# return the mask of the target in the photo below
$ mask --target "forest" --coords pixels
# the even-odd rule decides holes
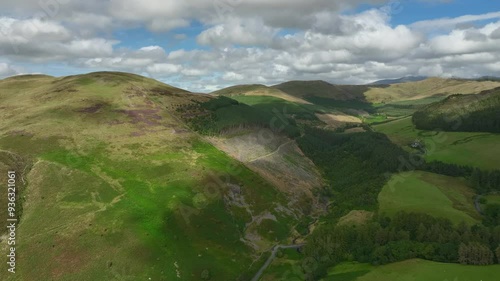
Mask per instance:
[[[485,132],[500,133],[500,89],[497,89],[486,91],[477,95],[453,95],[438,103],[432,104],[425,108],[414,113],[412,119],[417,129],[426,130],[460,131],[469,132]]]
[[[500,205],[488,205],[483,212],[483,223],[478,225],[468,226],[463,223],[457,226],[453,225],[448,219],[436,218],[425,214],[407,213],[399,213],[391,219],[379,213],[370,223],[354,226],[340,226],[335,223],[350,210],[370,210],[377,211],[377,196],[393,173],[414,170],[421,170],[449,176],[466,178],[479,195],[500,190],[500,171],[489,171],[435,161],[427,163],[419,153],[409,153],[391,142],[385,135],[373,132],[346,134],[306,127],[305,134],[296,140],[303,151],[322,171],[328,182],[322,194],[330,201],[329,218],[325,224],[318,227],[308,239],[304,251],[305,256],[303,270],[309,280],[317,280],[324,277],[328,268],[343,261],[356,261],[375,264],[385,264],[415,258],[420,258],[434,261],[480,265],[491,264],[499,261],[500,253],[499,243],[500,239]]]
[[[335,202],[332,206],[338,210],[339,214],[357,208],[374,209],[377,204],[377,196],[387,180],[389,173],[397,172],[400,165],[398,158],[407,157],[408,153],[398,146],[394,144],[383,134],[371,132],[352,134],[346,134],[306,127],[304,135],[296,140],[301,149],[322,171],[329,184],[324,190],[325,195]]]
[[[307,245],[303,248],[304,260],[301,267],[306,276],[306,280],[318,280],[326,276],[328,268],[344,261],[356,261],[378,265],[390,263],[415,258],[420,258],[439,262],[458,263],[472,265],[487,265],[500,262],[500,226],[488,227],[480,225],[468,226],[463,223],[455,226],[448,219],[436,218],[426,214],[401,212],[391,218],[380,215],[372,219],[369,223],[353,226],[345,225],[327,224],[318,229],[309,237]]]
[[[426,162],[420,153],[411,153],[406,151],[390,141],[386,135],[374,132],[368,132],[352,134],[346,134],[314,128],[306,127],[303,135],[296,140],[300,148],[322,171],[329,184],[323,192],[335,201],[334,207],[344,211],[359,208],[370,210],[375,208],[378,194],[393,173],[415,170],[420,170],[448,176],[466,178],[472,188],[476,190],[478,194],[484,194],[494,191],[500,191],[500,170],[488,171],[470,167],[436,161]]]
[[[291,138],[299,137],[300,131],[296,124],[295,120],[284,115],[270,111],[259,109],[239,102],[227,97],[222,96],[210,100],[206,102],[197,102],[192,105],[179,108],[177,110],[192,129],[204,135],[221,135],[230,130],[240,128],[255,127],[268,128],[276,132],[281,132]]]

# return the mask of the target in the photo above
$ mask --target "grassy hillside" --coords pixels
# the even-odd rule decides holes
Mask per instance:
[[[457,95],[451,96],[444,100],[430,105],[421,110],[417,111],[413,116],[413,121],[417,128],[431,130],[438,128],[448,131],[492,132],[500,133],[500,88],[486,91],[476,95]]]
[[[227,96],[246,104],[272,110],[284,108],[300,117],[305,116],[313,117],[315,113],[328,114],[345,114],[360,118],[366,123],[379,123],[409,116],[429,104],[441,101],[447,97],[456,93],[467,94],[476,94],[482,91],[500,87],[500,81],[481,81],[454,79],[429,78],[419,81],[412,81],[389,85],[336,85],[323,81],[292,81],[269,87],[262,85],[239,85],[220,90],[212,93],[221,96]]]
[[[252,85],[238,85],[219,90],[211,93],[212,95],[233,97],[240,96],[266,96],[278,98],[283,99],[290,102],[294,102],[302,104],[306,104],[309,103],[300,98],[286,93],[276,88],[270,87],[263,85],[257,84]]]
[[[421,81],[427,79],[428,79],[428,77],[422,76],[407,76],[405,77],[393,79],[389,79],[379,80],[369,84],[370,85],[386,85],[403,83],[408,82],[414,82]]]
[[[250,106],[224,96],[221,96],[216,98],[212,98],[206,101],[200,102],[198,101],[190,105],[182,106],[176,110],[187,124],[194,130],[204,135],[215,136],[228,133],[233,130],[237,129],[252,128],[264,128],[272,130],[274,132],[282,132],[292,138],[300,135],[299,129],[296,125],[296,122],[285,113],[277,111]]]
[[[292,96],[304,98],[307,97],[316,97],[333,99],[338,100],[351,100],[355,99],[364,100],[364,95],[362,94],[370,88],[366,86],[348,85],[336,85],[323,81],[291,81],[276,85],[272,88],[278,89]]]
[[[372,266],[367,264],[353,263],[345,263],[337,266],[330,271],[328,277],[322,280],[327,281],[385,281],[389,280],[408,281],[427,280],[425,281],[462,280],[471,280],[494,281],[500,273],[500,265],[482,266],[469,266],[434,262],[417,259],[413,259],[396,263],[380,266]]]
[[[437,96],[446,96],[456,94],[474,94],[485,90],[489,90],[500,86],[500,81],[479,81],[459,79],[430,78],[420,81],[408,82],[389,85],[336,85],[323,81],[292,81],[272,86],[292,96],[304,98],[309,97],[327,98],[337,100],[358,100],[370,103],[391,103],[399,101],[414,100]]]
[[[141,76],[119,73],[93,73],[85,75],[60,78],[42,76],[16,77],[0,81],[0,170],[15,169],[25,176],[27,184],[21,195],[25,200],[17,238],[22,241],[17,250],[19,257],[18,272],[8,280],[195,280],[211,276],[213,280],[248,279],[260,264],[259,255],[277,241],[285,241],[300,214],[288,209],[286,197],[258,175],[218,150],[186,127],[176,110],[209,101],[210,97],[195,95]],[[7,154],[21,159],[13,162]],[[0,198],[6,197],[2,188]],[[2,207],[0,217],[6,216]],[[6,245],[2,240],[2,252]]]
[[[394,142],[411,151],[410,145],[413,141],[418,140],[425,144],[426,150],[425,158],[429,161],[436,160],[461,165],[467,165],[488,170],[493,170],[498,169],[498,160],[500,156],[500,148],[497,143],[500,143],[500,135],[489,133],[455,132],[440,132],[420,130],[416,129],[412,122],[410,117],[390,122],[373,126],[374,130],[386,134]]]
[[[457,224],[463,222],[470,224],[474,224],[479,222],[479,216],[477,212],[474,208],[474,192],[466,185],[465,181],[449,177],[423,172],[414,171],[394,175],[382,190],[378,197],[379,205],[379,212],[388,215],[393,215],[400,211],[425,213],[437,217],[447,218],[451,221]]]
[[[386,103],[405,100],[415,100],[440,95],[448,96],[455,94],[475,94],[487,90],[493,89],[500,86],[500,82],[496,81],[479,81],[456,79],[430,78],[425,80],[391,85],[387,87],[373,87],[364,93],[367,101],[374,103]]]

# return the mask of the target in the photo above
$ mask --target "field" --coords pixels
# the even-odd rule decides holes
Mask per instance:
[[[484,133],[458,132],[441,132],[417,130],[412,123],[411,118],[405,118],[390,122],[373,126],[374,130],[386,134],[394,142],[404,147],[409,147],[410,143],[416,140],[420,140],[425,143],[427,152],[425,158],[429,161],[436,160],[454,164],[471,166],[489,170],[499,169],[498,160],[500,157],[500,134]]]
[[[259,281],[267,281],[290,280],[304,280],[304,275],[302,271],[301,265],[303,256],[294,249],[283,249],[285,250],[280,250],[280,252],[272,263],[266,270]]]
[[[42,77],[18,77],[1,81],[0,111],[0,172],[13,165],[6,154],[22,157],[24,165],[14,168],[24,175],[28,184],[21,195],[25,199],[17,238],[23,242],[17,247],[18,271],[9,280],[198,280],[211,276],[212,280],[227,280],[250,277],[261,264],[260,255],[278,241],[286,241],[295,221],[294,214],[288,212],[286,197],[261,177],[217,149],[189,130],[173,113],[175,108],[197,100],[203,101],[207,99],[139,76],[114,73],[98,73],[64,78]],[[5,218],[5,209],[0,209],[0,217]],[[3,252],[6,245],[3,239],[0,248]],[[6,198],[3,187],[1,197]]]
[[[487,195],[482,198],[486,199],[487,204],[500,204],[500,195]]]
[[[279,112],[285,114],[295,115],[297,119],[307,119],[314,118],[314,114],[342,114],[361,118],[363,122],[368,124],[385,122],[393,119],[405,117],[410,115],[423,106],[430,103],[442,100],[443,96],[430,97],[417,100],[409,100],[387,103],[372,104],[359,101],[347,101],[316,97],[312,97],[306,98],[311,104],[304,104],[298,103],[273,96],[237,95],[233,95],[231,98],[245,104],[270,112]]]
[[[480,207],[483,212],[487,207],[489,205],[500,205],[500,195],[498,194],[489,194],[491,195],[486,195],[481,197],[482,201]]]
[[[346,215],[340,218],[338,224],[341,225],[356,225],[363,224],[369,221],[373,218],[374,213],[372,212],[361,210],[354,210],[352,211],[351,211]]]
[[[333,268],[329,273],[329,277],[322,280],[327,281],[387,281],[391,280],[404,281],[418,281],[422,280],[429,281],[460,281],[464,280],[469,281],[496,281],[500,275],[500,265],[482,266],[468,266],[456,264],[449,264],[416,259],[380,266],[372,266],[368,264],[350,263],[344,263]]]
[[[407,172],[394,175],[378,196],[379,206],[379,212],[392,215],[400,211],[425,213],[437,217],[447,218],[457,224],[463,221],[469,224],[477,223],[479,218],[473,204],[474,192],[466,186],[463,180],[424,172]]]
[[[367,101],[375,103],[385,102],[390,103],[397,101],[411,100],[415,100],[438,96],[441,95],[464,94],[476,94],[484,90],[492,89],[500,86],[500,83],[495,81],[478,81],[454,79],[430,78],[421,81],[395,84],[384,87],[372,87],[367,91],[363,93]]]

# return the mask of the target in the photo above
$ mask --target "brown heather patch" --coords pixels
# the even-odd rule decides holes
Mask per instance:
[[[78,112],[83,113],[87,113],[92,114],[96,113],[101,109],[108,105],[109,104],[103,103],[97,103],[91,106],[77,111]]]
[[[149,126],[156,126],[160,125],[160,120],[162,120],[162,117],[158,114],[160,110],[156,109],[138,109],[134,110],[118,110],[115,112],[121,113],[126,115],[131,119],[130,123],[135,124],[141,124],[139,123],[145,124]]]
[[[150,90],[152,91],[151,92],[155,94],[166,96],[170,96],[173,95],[173,92],[163,88],[154,88]]]
[[[32,133],[28,132],[25,130],[13,130],[15,131],[11,131],[7,133],[11,136],[23,136],[32,137],[35,135]]]
[[[52,258],[50,263],[49,263],[51,274],[53,280],[57,280],[62,279],[64,275],[81,272],[89,263],[92,260],[90,255],[85,249],[77,247],[75,243],[74,239],[70,239],[59,237],[55,239],[53,247],[54,250],[61,249],[61,251]]]
[[[52,91],[58,93],[63,92],[74,93],[72,92],[77,92],[79,91],[75,89],[70,87],[60,87],[62,88],[58,88]]]

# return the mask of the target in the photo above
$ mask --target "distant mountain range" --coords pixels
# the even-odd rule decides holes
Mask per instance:
[[[235,96],[271,96],[289,101],[301,103],[307,103],[312,102],[312,99],[324,98],[338,100],[356,100],[371,103],[385,103],[399,101],[419,99],[436,96],[447,96],[455,94],[472,94],[500,87],[500,79],[483,78],[479,79],[438,78],[436,77],[427,78],[423,77],[406,77],[404,78],[389,80],[383,80],[376,82],[381,84],[361,85],[339,85],[333,84],[323,81],[291,81],[269,87],[262,85],[239,85],[220,90],[212,93],[213,95],[234,97]],[[414,80],[412,81],[402,82],[406,80]]]
[[[395,79],[386,79],[373,82],[367,85],[387,85],[403,83],[410,82],[416,82],[425,80],[429,78],[430,77],[422,76],[406,76],[408,77],[404,77]]]

